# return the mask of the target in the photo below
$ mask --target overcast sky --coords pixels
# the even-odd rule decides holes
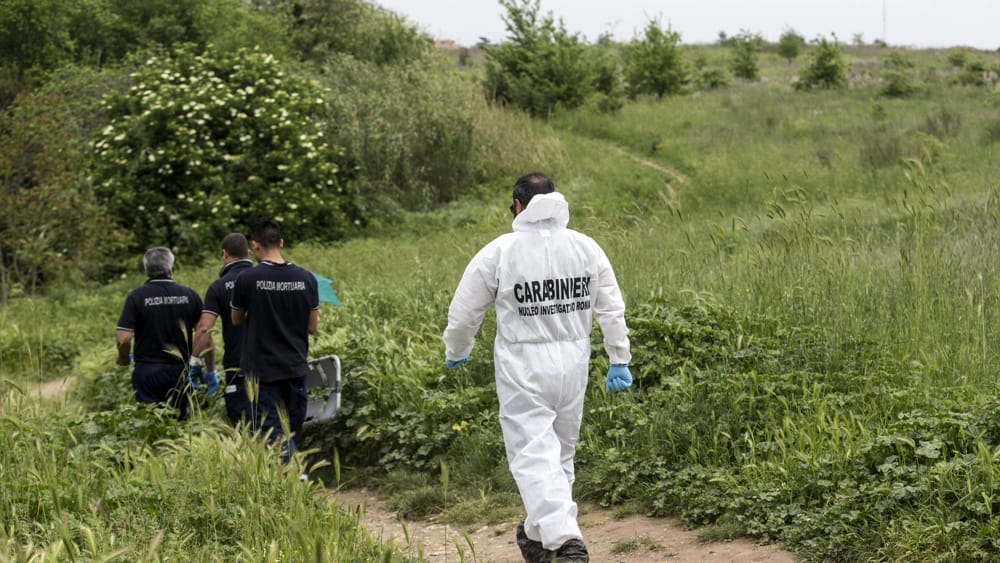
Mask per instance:
[[[540,0],[541,11],[562,19],[568,31],[579,33],[592,43],[601,33],[610,33],[618,40],[629,40],[642,30],[650,19],[658,19],[662,25],[680,33],[682,44],[715,42],[721,30],[732,36],[742,30],[761,34],[766,40],[775,41],[785,29],[793,29],[808,39],[835,34],[841,42],[848,43],[859,33],[866,43],[883,38],[892,46],[938,47],[967,46],[992,50],[1000,48],[1000,0]],[[484,37],[495,43],[505,39],[506,31],[502,18],[504,11],[497,0],[373,0],[377,4],[403,15],[413,24],[437,39],[449,39],[470,47]]]

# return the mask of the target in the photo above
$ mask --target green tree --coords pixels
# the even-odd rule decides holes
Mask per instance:
[[[642,39],[635,38],[628,46],[626,52],[627,61],[626,72],[628,93],[632,97],[643,94],[654,94],[658,97],[677,94],[689,80],[688,72],[679,48],[680,34],[670,29],[663,29],[658,20],[650,20],[646,26]]]
[[[595,71],[587,56],[587,48],[578,35],[569,33],[560,20],[557,24],[551,14],[539,16],[539,0],[499,0],[507,12],[503,17],[508,34],[507,41],[497,46],[484,46],[486,61],[486,76],[484,85],[488,99],[523,109],[536,116],[547,115],[558,107],[571,108],[580,107],[594,90]]]
[[[907,97],[913,94],[919,89],[915,73],[915,65],[909,58],[899,51],[893,51],[886,56],[883,63],[882,77],[884,81],[884,85],[881,90],[881,95],[888,97]]]
[[[959,48],[948,50],[947,59],[949,63],[956,68],[964,68],[970,60],[970,55],[968,50]]]
[[[283,53],[286,49],[285,30],[280,17],[256,10],[242,0],[3,0],[0,4],[0,51],[4,54],[0,68],[5,76],[0,83],[0,103],[8,103],[20,89],[36,87],[44,82],[48,73],[68,63],[101,67],[121,60],[139,50],[153,48],[171,48],[175,45],[192,44],[202,51],[211,43],[218,50],[232,51],[242,47],[267,46],[269,53]]]
[[[439,60],[431,59],[409,65],[378,65],[345,55],[331,57],[320,78],[329,91],[335,144],[344,148],[343,167],[352,171],[349,181],[355,192],[364,193],[365,218],[374,220],[382,216],[392,217],[400,209],[425,211],[454,198],[463,191],[485,179],[478,176],[476,139],[474,135],[476,112],[485,106],[477,85]]]
[[[122,226],[133,232],[138,250],[152,244],[165,244],[187,252],[199,253],[213,246],[227,231],[243,227],[256,216],[269,215],[279,220],[291,240],[315,239],[332,240],[350,231],[353,222],[362,220],[353,211],[351,198],[341,185],[337,167],[341,151],[326,141],[325,119],[328,109],[324,91],[312,81],[288,75],[271,54],[246,50],[218,57],[196,56],[182,50],[172,57],[152,57],[134,74],[134,83],[125,95],[111,95],[106,106],[112,121],[101,131],[95,144],[94,181],[99,195]]]
[[[795,88],[800,89],[825,88],[827,89],[847,87],[847,64],[840,46],[834,41],[830,41],[823,37],[819,41],[812,53],[810,63],[802,70]]]
[[[3,77],[0,87],[0,107],[7,106],[22,89],[31,88],[40,83],[45,73],[70,60],[74,43],[69,31],[73,3],[69,0],[5,0],[0,3],[0,56],[0,67]]]
[[[7,110],[0,112],[0,206],[4,210],[0,217],[0,299],[5,304],[11,294],[20,291],[32,294],[48,284],[96,277],[120,247],[124,235],[113,226],[114,222],[98,205],[84,177],[86,155],[69,130],[71,116],[60,97],[52,95],[21,94]]]
[[[234,51],[241,48],[259,47],[273,54],[283,54],[287,48],[284,20],[272,14],[264,14],[243,0],[103,0],[111,3],[113,16],[111,34],[114,51],[112,58],[119,59],[139,49],[157,47],[171,48],[176,45],[196,45],[196,51],[202,52],[211,44],[217,50]]]
[[[780,56],[784,58],[790,63],[797,58],[801,50],[805,44],[805,38],[792,29],[788,29],[781,34],[777,47],[777,51]]]
[[[759,66],[759,54],[763,45],[763,40],[760,35],[744,30],[730,40],[733,51],[733,55],[729,65],[735,77],[753,81],[758,80],[760,75]]]
[[[431,39],[396,14],[363,0],[253,0],[255,6],[266,12],[279,15],[286,22],[294,51],[299,60],[322,65],[334,54],[348,54],[360,60],[381,65],[390,64],[407,64],[419,60],[429,52],[432,46]]]
[[[594,62],[595,76],[595,92],[592,96],[592,103],[601,113],[613,113],[619,111],[624,104],[624,85],[623,66],[620,54],[610,36],[603,34],[591,48],[591,58]]]

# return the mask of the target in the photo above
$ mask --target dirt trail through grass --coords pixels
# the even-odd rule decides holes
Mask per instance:
[[[689,179],[677,170],[636,155],[617,145],[606,143],[609,147],[639,164],[645,167],[653,169],[665,175],[664,182],[671,201],[676,201],[678,197],[678,188],[674,185],[685,186],[689,186]]]
[[[791,563],[799,561],[797,557],[774,546],[761,546],[742,539],[703,544],[696,532],[685,530],[677,519],[652,518],[638,515],[617,518],[614,512],[595,506],[581,506],[580,523],[593,563],[721,562],[744,563],[764,562]],[[515,539],[517,520],[491,525],[473,526],[471,530],[465,530],[434,520],[409,520],[401,523],[396,512],[391,509],[371,491],[363,488],[330,493],[330,499],[351,511],[363,511],[363,521],[374,535],[385,542],[392,540],[409,547],[408,553],[434,563],[454,562],[501,563],[517,563],[522,561]]]
[[[48,399],[59,398],[65,394],[75,381],[75,375],[69,375],[61,378],[52,380],[36,385],[31,388],[31,395],[36,396],[42,399]]]

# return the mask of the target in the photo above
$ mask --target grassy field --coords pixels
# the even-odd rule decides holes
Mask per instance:
[[[944,52],[913,52],[924,88],[909,99],[879,97],[877,49],[851,51],[852,87],[844,92],[796,92],[789,85],[795,66],[766,54],[762,81],[661,100],[636,100],[613,116],[579,110],[533,126],[524,141],[542,146],[536,168],[550,172],[570,203],[571,226],[598,239],[612,260],[629,308],[637,387],[623,396],[606,396],[601,385],[608,362],[597,344],[578,463],[577,495],[628,510],[681,516],[688,524],[780,543],[812,560],[984,561],[1000,554],[1000,404],[996,400],[997,341],[1000,331],[997,251],[1000,126],[998,95],[983,87],[956,86]],[[126,371],[113,366],[113,328],[122,300],[142,279],[138,273],[101,288],[64,288],[43,299],[16,301],[0,312],[0,426],[0,559],[21,560],[404,560],[358,530],[350,516],[311,496],[314,486],[296,482],[299,466],[283,469],[272,456],[222,427],[216,402],[182,426],[130,406]],[[509,182],[477,187],[475,195],[372,236],[327,247],[299,245],[287,252],[291,260],[333,279],[343,307],[324,306],[311,354],[341,354],[345,371],[344,411],[335,424],[306,438],[314,453],[301,463],[330,463],[313,471],[329,486],[380,483],[407,514],[436,513],[461,524],[496,518],[518,502],[503,457],[492,385],[492,318],[487,319],[468,367],[446,373],[440,339],[452,291],[469,259],[486,242],[509,229],[509,189],[520,170],[511,170]],[[78,379],[71,396],[41,404],[23,390],[71,374]],[[188,264],[181,256],[176,278],[201,292],[214,277],[218,264]],[[996,66],[996,54],[978,55]]]

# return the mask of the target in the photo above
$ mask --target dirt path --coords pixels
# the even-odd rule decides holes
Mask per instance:
[[[799,561],[797,557],[774,546],[760,546],[744,540],[709,543],[700,542],[695,532],[685,530],[677,520],[653,518],[635,515],[621,519],[615,518],[614,512],[598,507],[581,507],[580,522],[592,563],[724,562],[760,562],[793,563]],[[411,540],[407,553],[422,556],[429,562],[521,563],[522,559],[514,539],[517,520],[466,531],[430,520],[407,521],[404,528],[393,511],[371,491],[365,488],[331,493],[330,498],[351,511],[363,509],[364,521],[374,535],[384,541],[394,540],[405,546],[407,532]]]
[[[69,375],[65,377],[48,381],[37,385],[31,388],[31,395],[36,396],[42,399],[50,399],[62,397],[68,390],[75,380],[75,376]]]
[[[687,177],[674,168],[667,167],[629,152],[620,146],[607,144],[616,151],[641,165],[655,170],[663,174],[665,184],[669,197],[672,202],[676,201],[678,197],[678,191],[674,184],[675,182],[680,185],[687,185],[689,181]]]

